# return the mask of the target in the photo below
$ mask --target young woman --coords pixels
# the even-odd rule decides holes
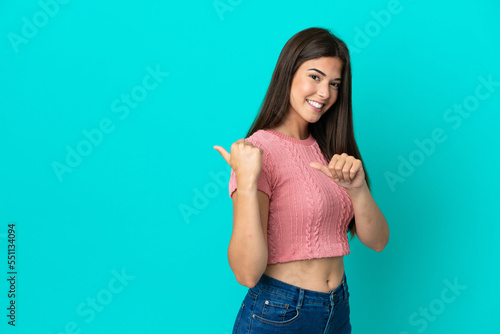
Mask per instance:
[[[324,28],[308,28],[294,35],[286,44],[280,54],[259,114],[248,132],[247,137],[234,142],[229,153],[221,146],[213,146],[232,168],[228,190],[233,202],[233,230],[228,249],[229,264],[238,282],[249,288],[236,317],[233,333],[351,333],[349,294],[342,256],[350,254],[347,233],[351,232],[351,239],[357,234],[360,241],[369,248],[381,252],[389,240],[388,224],[370,193],[369,180],[354,137],[351,98],[351,70],[349,52],[344,42]]]

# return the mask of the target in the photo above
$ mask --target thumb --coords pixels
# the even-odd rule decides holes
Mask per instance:
[[[333,175],[332,175],[330,170],[324,165],[318,162],[312,162],[311,161],[310,166],[322,172],[326,175],[331,178],[333,178]]]
[[[212,147],[216,150],[217,150],[226,161],[229,165],[230,157],[231,156],[223,147],[216,145]]]

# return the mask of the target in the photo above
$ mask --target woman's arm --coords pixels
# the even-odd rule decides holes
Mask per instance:
[[[346,189],[353,203],[356,228],[356,233],[360,241],[366,246],[376,251],[381,252],[387,244],[389,239],[389,228],[386,220],[378,206],[374,200],[366,184],[364,186],[354,189]]]
[[[257,189],[257,184],[251,186],[239,188],[233,193],[233,230],[228,249],[228,256],[229,264],[234,274],[237,281],[241,284],[250,288],[255,286],[265,270],[267,266],[268,259],[267,236],[267,227],[269,207],[269,199],[268,195]]]

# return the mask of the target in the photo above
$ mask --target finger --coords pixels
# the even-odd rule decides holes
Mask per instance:
[[[335,165],[339,157],[339,155],[338,154],[334,154],[329,163],[328,168],[330,169],[334,168]]]
[[[344,171],[346,168],[350,168],[350,166],[348,164],[347,158],[349,157],[346,153],[342,153],[337,164],[338,165],[340,165],[340,168],[338,169],[338,173],[342,182],[347,182],[346,176]]]
[[[222,156],[226,161],[229,165],[231,155],[222,147],[216,145],[212,147],[217,150]]]
[[[351,180],[350,173],[351,170],[353,165],[352,159],[346,159],[345,163],[342,169],[343,178],[345,182],[350,183]]]
[[[329,168],[331,173],[336,181],[339,181],[339,176],[336,170],[336,165],[338,161],[340,156],[337,154],[335,154],[332,158],[329,164]]]
[[[343,155],[338,155],[337,162],[335,163],[334,170],[338,180],[343,181],[344,181],[344,176],[342,170],[345,164],[345,153],[341,154]]]
[[[350,172],[350,176],[351,180],[354,179],[355,176],[359,169],[360,170],[362,167],[361,160],[357,159],[353,162],[353,165]]]
[[[322,172],[327,176],[330,178],[333,178],[333,176],[331,172],[327,167],[320,163],[316,162],[312,162],[311,161],[310,166]]]

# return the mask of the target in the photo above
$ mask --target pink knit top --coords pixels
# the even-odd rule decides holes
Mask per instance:
[[[354,212],[351,200],[345,189],[338,185],[323,173],[310,166],[310,162],[319,162],[328,165],[316,141],[311,134],[304,141],[286,135],[272,129],[260,129],[244,140],[264,150],[263,151],[261,172],[258,179],[257,188],[267,194],[270,199],[267,231],[268,239],[268,264],[308,259],[348,255],[350,251],[347,236],[347,228],[349,223],[354,216]],[[231,197],[237,186],[236,173],[232,169],[229,184],[229,194]]]

